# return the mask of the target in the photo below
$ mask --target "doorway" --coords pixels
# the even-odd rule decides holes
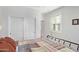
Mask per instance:
[[[16,40],[23,40],[24,39],[23,35],[24,37],[24,18],[22,17],[9,17],[9,24],[8,22],[9,26],[9,33],[8,31],[9,36]]]
[[[36,20],[34,19],[29,19],[22,17],[15,17],[11,16],[10,18],[9,16],[8,23],[8,35],[17,41],[18,40],[24,40],[35,39],[36,37]]]

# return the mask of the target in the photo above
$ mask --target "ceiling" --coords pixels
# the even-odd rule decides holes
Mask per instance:
[[[34,10],[39,13],[39,12],[42,13],[46,13],[54,10],[62,6],[2,6],[2,9],[3,7],[6,11],[6,8],[12,9],[15,10],[13,9],[17,10],[19,9],[20,10],[24,10],[25,13],[26,11],[27,10],[33,10],[34,13]]]
[[[28,7],[36,10],[37,10],[42,13],[46,13],[50,11],[52,11],[62,6],[30,6],[32,7]]]
[[[60,7],[61,6],[0,6],[0,8],[1,8],[3,13],[8,15],[13,16],[24,17],[31,18],[35,18],[35,16],[38,16],[44,13],[46,13],[54,10]]]

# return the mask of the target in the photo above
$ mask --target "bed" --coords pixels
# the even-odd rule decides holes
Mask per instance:
[[[32,52],[74,52],[74,50],[70,49],[70,48],[65,46],[61,44],[61,45],[54,42],[53,42],[49,44],[48,40],[47,42],[45,41],[40,41],[42,42],[37,42],[40,46],[41,47],[31,48]]]
[[[60,46],[57,46],[60,47],[57,52],[72,52],[73,51],[73,52],[78,52],[79,51],[79,44],[74,42],[72,42],[64,39],[58,38],[50,35],[47,35],[47,39],[45,41],[46,41],[50,44],[54,43],[53,45],[57,44],[60,45]],[[48,42],[48,41],[50,41]],[[50,42],[50,43],[49,42]],[[60,46],[61,46],[61,47]]]
[[[50,38],[50,40],[49,39],[45,39],[45,40],[38,41],[33,43],[32,41],[31,43],[26,42],[26,44],[19,45],[18,48],[19,50],[17,52],[74,52],[74,50],[70,48],[71,45],[73,44],[70,45],[69,41],[67,41],[69,43],[69,45],[68,45],[69,47],[65,46],[65,44],[66,42],[63,42],[63,44],[61,44],[58,38],[55,38],[54,41],[51,41],[52,39],[51,37],[47,37]],[[19,42],[19,44],[23,42]],[[27,48],[29,48],[27,49]],[[30,49],[28,50],[28,49]],[[25,41],[24,42],[25,42]],[[29,51],[30,50],[30,51]]]

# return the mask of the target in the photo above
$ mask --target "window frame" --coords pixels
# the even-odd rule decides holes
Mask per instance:
[[[61,33],[62,31],[62,15],[60,14],[56,15],[55,15],[53,19],[54,23],[53,21],[52,25],[53,29],[52,27],[53,32]],[[60,23],[58,23],[56,22],[56,18],[57,16],[60,17]],[[60,27],[59,31],[56,27],[58,26],[56,25],[60,26],[59,29]],[[59,24],[60,25],[58,25],[58,24]]]

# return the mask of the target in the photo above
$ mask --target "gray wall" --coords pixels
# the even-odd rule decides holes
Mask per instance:
[[[7,36],[8,34],[8,18],[6,14],[6,12],[3,12],[5,11],[1,8],[3,7],[0,7],[0,26],[2,26],[2,29],[0,31],[0,36]]]
[[[72,25],[72,19],[79,18],[79,7],[77,6],[66,6],[62,7],[53,11],[43,14],[43,24],[44,28],[42,30],[43,34],[42,32],[44,40],[47,34],[51,34],[56,37],[66,39],[64,40],[68,40],[74,42],[79,43],[79,25]],[[57,14],[61,14],[62,16],[62,31],[60,33],[54,32],[52,32],[50,28],[51,28],[52,25],[50,24],[51,22],[51,18],[55,16]]]
[[[36,38],[40,38],[41,34],[41,25],[40,27],[41,23],[41,20],[40,22],[41,18],[37,10],[32,9],[27,7],[16,7],[18,6],[14,7],[6,6],[1,7],[0,5],[0,26],[2,26],[2,30],[0,30],[0,34],[1,38],[3,36],[8,36],[8,17],[11,16],[19,17],[23,17],[29,20],[31,20],[35,19],[36,15],[37,16],[36,21]]]

